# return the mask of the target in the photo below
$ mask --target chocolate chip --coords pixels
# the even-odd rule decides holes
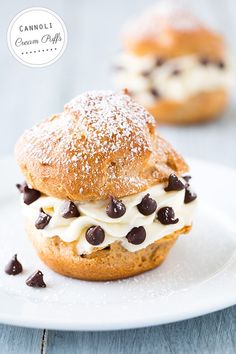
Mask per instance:
[[[45,288],[46,286],[46,285],[43,279],[43,273],[39,270],[37,271],[35,271],[31,276],[27,278],[26,283],[28,286],[38,288]]]
[[[150,93],[156,98],[160,97],[160,95],[157,89],[153,88],[150,90]]]
[[[166,192],[171,191],[179,191],[185,188],[185,186],[179,179],[175,174],[170,174],[168,181],[168,186],[165,188],[164,189]]]
[[[164,59],[160,57],[161,58],[157,58],[156,61],[155,66],[157,66],[158,67],[163,65],[165,61]]]
[[[51,219],[51,216],[45,213],[42,208],[40,208],[40,212],[38,218],[35,223],[35,227],[38,229],[44,229],[49,223]]]
[[[172,76],[177,76],[181,74],[181,70],[179,69],[174,69],[171,73]]]
[[[219,69],[225,69],[225,65],[226,66],[224,61],[223,60],[219,60],[215,62],[217,63],[216,64]]]
[[[24,188],[28,185],[27,184],[25,181],[20,184],[18,184],[20,183],[16,184],[17,189],[21,192],[19,193],[22,193],[24,192]]]
[[[142,71],[140,74],[142,75],[140,76],[147,77],[149,76],[151,72],[146,70],[147,71]]]
[[[138,227],[136,227],[132,228],[130,232],[126,235],[128,242],[133,244],[138,245],[144,242],[144,241],[146,237],[146,232],[144,227],[142,226]]]
[[[17,258],[17,254],[15,254],[8,264],[7,264],[5,268],[5,272],[10,275],[16,275],[22,272],[23,270],[21,263],[19,262]]]
[[[164,207],[160,209],[159,209],[157,213],[157,219],[159,220],[161,224],[165,225],[174,224],[178,223],[179,219],[177,217],[175,220],[175,215],[174,211],[172,207]]]
[[[193,201],[197,198],[197,194],[192,191],[191,190],[189,187],[190,186],[186,187],[185,192],[185,194],[184,203],[187,204]]]
[[[143,197],[141,202],[137,206],[138,209],[140,213],[146,216],[150,215],[154,213],[157,207],[157,204],[155,200],[150,197],[150,194],[148,194]]]
[[[26,185],[23,188],[23,199],[24,203],[28,205],[32,203],[38,199],[41,195],[42,194],[38,191],[34,189],[30,188]]]
[[[199,60],[200,64],[204,66],[208,66],[206,65],[210,64],[210,60],[206,57],[201,57]]]
[[[105,237],[105,233],[103,229],[99,226],[91,226],[86,232],[85,236],[87,241],[91,244],[95,246],[99,245],[100,244],[104,241]]]
[[[190,182],[189,181],[192,177],[189,175],[185,175],[187,176],[182,176],[182,177],[186,182]]]
[[[118,218],[122,217],[125,213],[126,212],[126,208],[124,204],[123,204],[121,200],[116,199],[111,196],[108,205],[107,203],[106,211],[107,215],[112,218]]]
[[[65,203],[64,201],[61,212],[62,217],[63,217],[67,219],[81,216],[76,205],[71,201],[66,201]]]

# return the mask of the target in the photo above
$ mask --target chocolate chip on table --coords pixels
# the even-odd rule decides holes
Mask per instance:
[[[51,219],[51,216],[47,214],[43,211],[43,208],[40,208],[40,212],[38,218],[35,223],[35,227],[38,229],[44,229],[49,223]]]
[[[100,244],[104,241],[105,237],[105,233],[103,229],[99,226],[91,226],[86,232],[85,237],[88,242],[89,243],[95,246],[99,245]]]
[[[139,245],[139,244],[143,243],[146,237],[146,231],[144,227],[142,226],[138,227],[136,227],[132,228],[130,232],[126,235],[126,237],[129,243],[131,243],[135,245]]]
[[[61,212],[62,217],[66,218],[67,219],[77,217],[81,216],[80,215],[79,211],[76,205],[71,201],[65,201],[63,204]]]
[[[164,207],[160,209],[159,209],[157,213],[157,218],[160,222],[161,224],[165,225],[174,224],[178,223],[179,219],[177,218],[175,218],[175,214],[173,208],[171,207]]]
[[[155,200],[150,197],[150,194],[148,194],[143,197],[141,202],[137,206],[138,209],[140,213],[146,216],[150,215],[154,213],[157,207],[157,204]]]
[[[179,69],[174,69],[171,73],[172,76],[177,76],[181,74],[181,70]]]
[[[192,191],[189,187],[188,185],[185,190],[185,194],[184,203],[187,204],[193,201],[197,198],[197,194]]]
[[[21,264],[18,260],[17,258],[17,254],[15,254],[10,261],[6,266],[5,269],[5,273],[9,274],[10,275],[16,275],[22,272],[23,270],[23,268]]]
[[[187,176],[182,176],[182,177],[186,182],[190,182],[189,181],[192,177],[189,175],[185,175]]]
[[[21,192],[19,193],[22,193],[24,192],[24,188],[28,185],[27,184],[25,181],[20,184],[18,184],[20,183],[16,184],[17,189]]]
[[[163,58],[160,57],[156,59],[155,67],[156,65],[158,67],[163,65],[165,61]]]
[[[209,58],[205,57],[200,57],[199,61],[201,65],[206,66],[210,64],[210,62]]]
[[[24,203],[28,205],[32,203],[38,199],[41,195],[42,194],[38,191],[34,189],[30,188],[26,185],[23,188],[23,199]]]
[[[217,63],[216,64],[219,69],[224,69],[225,67],[226,66],[224,61],[223,60],[219,60],[215,62]]]
[[[185,186],[176,175],[172,173],[173,174],[170,174],[168,181],[168,186],[165,188],[164,189],[166,192],[171,191],[179,191],[185,188]]]
[[[35,271],[31,276],[27,278],[26,283],[28,286],[38,288],[45,288],[46,286],[46,285],[43,279],[43,273],[39,270],[37,271]]]
[[[150,93],[156,98],[160,97],[160,95],[157,89],[153,88],[150,90]]]
[[[118,218],[122,217],[125,213],[126,212],[126,208],[122,201],[115,198],[111,196],[107,205],[106,210],[107,215],[112,218]]]

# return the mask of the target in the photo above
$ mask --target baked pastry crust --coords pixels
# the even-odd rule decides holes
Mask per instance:
[[[46,238],[41,235],[39,231],[35,229],[34,225],[27,223],[26,228],[27,232],[35,247],[39,256],[44,263],[56,272],[63,275],[79,279],[101,281],[121,279],[136,275],[152,269],[160,265],[165,259],[169,251],[174,244],[180,234],[190,232],[191,226],[186,226],[179,230],[163,238],[136,252],[130,252],[125,249],[117,242],[111,244],[109,249],[100,250],[88,255],[81,256],[77,254],[76,247],[76,242],[66,243],[56,236],[51,238]]]
[[[146,55],[157,55],[166,58],[172,58],[180,56],[195,54],[213,59],[222,59],[225,54],[225,44],[222,36],[206,27],[191,13],[183,9],[174,8],[163,13],[158,6],[151,9],[139,17],[133,19],[124,27],[123,34],[123,40],[125,49],[134,54],[139,56]]]
[[[165,124],[192,124],[210,121],[213,120],[225,110],[228,104],[229,99],[229,95],[225,90],[221,89],[210,92],[202,92],[183,101],[174,101],[161,99],[156,101],[155,105],[148,108],[149,112],[155,117],[157,118],[158,122]]]
[[[168,179],[169,175],[173,173],[180,175],[188,171],[188,166],[180,155],[161,137],[155,134],[155,120],[146,110],[127,95],[114,93],[109,91],[94,92],[92,91],[79,96],[65,106],[64,112],[53,116],[25,132],[17,143],[15,151],[17,161],[26,180],[32,187],[44,194],[62,199],[69,199],[73,201],[86,201],[106,199],[111,195],[118,198],[140,192],[155,184],[160,183]]]

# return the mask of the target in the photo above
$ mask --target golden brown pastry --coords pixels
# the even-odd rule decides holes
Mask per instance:
[[[157,5],[138,17],[128,22],[123,28],[123,51],[117,58],[115,65],[115,83],[117,88],[127,88],[135,99],[146,107],[157,119],[159,123],[183,124],[194,123],[214,119],[222,113],[227,106],[229,98],[228,89],[230,85],[230,66],[226,54],[225,45],[223,37],[208,28],[188,11],[172,3],[165,2]]]
[[[189,177],[184,175],[189,169],[181,156],[162,138],[155,131],[155,121],[147,111],[126,94],[117,94],[110,91],[91,91],[80,95],[66,105],[62,113],[51,117],[24,133],[16,145],[16,159],[26,179],[25,183],[17,185],[22,197],[22,204],[26,222],[26,230],[37,250],[40,257],[49,267],[62,274],[81,279],[96,280],[118,279],[141,273],[158,265],[165,259],[168,251],[179,235],[190,230],[192,222],[192,214],[195,207],[196,194],[191,191],[189,184]]]

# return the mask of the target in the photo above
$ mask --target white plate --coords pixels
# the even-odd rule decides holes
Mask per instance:
[[[1,159],[0,164],[1,171],[0,178],[0,313],[0,322],[8,324],[55,329],[72,330],[108,330],[130,328],[167,323],[205,314],[232,305],[236,303],[236,258],[235,254],[236,244],[236,170],[202,161],[190,160],[195,188],[199,195],[199,204],[192,232],[179,238],[163,265],[156,269],[136,277],[125,280],[112,282],[89,282],[75,280],[63,277],[54,273],[40,262],[24,232],[20,210],[18,193],[14,186],[16,182],[22,180],[12,159]],[[47,289],[35,289],[25,286],[25,280],[35,269],[41,269],[45,275]],[[3,268],[15,252],[19,254],[19,259],[24,267],[24,272],[16,277],[5,275]]]

